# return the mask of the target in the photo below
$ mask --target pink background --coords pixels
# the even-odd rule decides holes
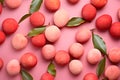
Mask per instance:
[[[28,18],[20,24],[18,29],[13,35],[7,36],[7,38],[5,42],[1,45],[0,46],[0,56],[4,61],[4,66],[0,72],[0,80],[20,80],[21,78],[21,76],[20,75],[14,76],[9,76],[6,71],[6,64],[12,59],[17,59],[19,60],[22,55],[27,52],[32,52],[36,55],[38,59],[38,64],[32,69],[28,71],[32,74],[32,75],[34,78],[34,80],[40,80],[41,75],[46,72],[49,61],[44,60],[41,55],[41,48],[36,48],[33,46],[32,45],[30,41],[29,41],[28,45],[25,49],[18,51],[12,48],[11,44],[11,40],[16,33],[22,33],[26,35],[31,30],[32,26],[30,25],[29,18]],[[57,50],[64,50],[68,51],[69,46],[73,43],[76,42],[75,39],[75,37],[76,31],[82,27],[86,27],[91,29],[95,27],[95,21],[97,17],[103,14],[108,14],[112,16],[113,22],[119,21],[117,18],[117,11],[120,7],[120,0],[108,0],[108,2],[106,6],[103,9],[99,10],[98,10],[96,18],[90,23],[88,23],[84,24],[79,27],[75,28],[66,28],[66,27],[62,29],[61,30],[62,33],[60,39],[54,44]],[[96,66],[98,65],[91,65],[87,62],[86,57],[87,52],[91,49],[93,48],[92,40],[91,39],[86,43],[82,45],[85,47],[85,51],[84,54],[80,60],[82,61],[84,67],[83,70],[80,75],[76,76],[72,75],[69,71],[68,69],[68,65],[61,67],[55,64],[56,65],[57,73],[55,80],[83,80],[83,77],[86,73],[91,72],[95,73],[96,71]],[[22,4],[19,8],[15,9],[9,9],[9,8],[5,6],[1,15],[0,16],[0,27],[1,25],[3,20],[7,18],[14,18],[18,21],[24,14],[28,13],[29,7],[32,0],[23,0]],[[81,16],[81,10],[84,5],[90,2],[90,0],[80,0],[80,2],[78,4],[74,5],[69,4],[67,1],[68,0],[61,0],[61,7],[59,8],[63,8],[69,12],[70,17]],[[104,32],[102,32],[96,31],[95,33],[100,35],[104,40],[106,42],[107,50],[108,52],[111,48],[116,47],[120,47],[120,40],[115,40],[110,36],[108,31]],[[53,23],[53,14],[55,13],[48,12],[45,8],[44,4],[42,4],[42,6],[40,10],[45,16],[46,20],[45,24],[47,24],[50,22],[52,25]],[[111,64],[112,63],[107,63],[107,66]],[[120,64],[117,65],[120,67]],[[0,28],[1,30],[1,26]],[[120,80],[120,78],[118,79]]]

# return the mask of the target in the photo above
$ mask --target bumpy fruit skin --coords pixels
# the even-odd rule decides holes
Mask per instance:
[[[92,73],[88,73],[84,76],[83,80],[98,80],[98,78],[96,74]]]
[[[14,76],[18,74],[19,74],[21,68],[20,65],[19,61],[15,59],[11,60],[10,60],[7,65],[6,68],[7,71],[9,75]]]
[[[120,48],[113,48],[109,51],[108,56],[109,60],[114,63],[120,63]]]
[[[13,37],[12,41],[12,45],[14,49],[19,50],[20,50],[26,47],[28,42],[27,38],[22,34],[17,34]]]
[[[41,47],[45,45],[46,43],[46,39],[44,34],[39,34],[39,35],[32,37],[32,39],[31,40],[33,45],[37,47]]]
[[[8,18],[4,20],[2,24],[2,28],[5,33],[9,35],[10,34],[14,33],[17,29],[18,28],[18,24],[16,20],[12,18]]]
[[[55,57],[55,62],[60,65],[63,66],[69,63],[70,59],[70,55],[68,54],[69,53],[63,50],[59,50],[61,51],[57,51]]]
[[[58,10],[60,7],[60,0],[44,0],[44,3],[47,10],[48,8],[48,10],[53,12]]]
[[[32,13],[32,15],[30,17],[30,21],[33,26],[34,27],[38,27],[42,26],[45,22],[45,16],[40,12],[36,12]]]
[[[81,58],[84,53],[84,48],[82,44],[78,43],[73,43],[69,48],[69,52],[72,57],[75,58]]]
[[[67,0],[69,3],[74,4],[78,3],[80,0]]]
[[[22,1],[23,0],[5,0],[6,5],[10,8],[15,9],[13,8],[17,8],[21,5]]]
[[[2,59],[1,57],[0,60],[0,70],[1,70],[4,64],[3,60]]]
[[[88,41],[88,39],[89,41],[91,37],[91,33],[90,29],[86,28],[82,28],[78,30],[76,34],[76,40],[80,43],[84,43]]]
[[[112,21],[112,17],[110,15],[106,14],[103,15],[97,18],[96,22],[96,26],[98,30],[104,31],[109,29],[111,27]]]
[[[5,33],[2,31],[0,31],[0,44],[1,44],[5,41],[6,37]]]
[[[0,15],[2,12],[2,4],[0,2]]]
[[[39,80],[54,80],[54,76],[52,76],[52,75],[48,73],[44,73],[41,77],[41,79]]]
[[[110,31],[110,35],[113,37],[117,39],[120,38],[120,22],[114,22],[111,27],[109,31]]]
[[[29,69],[30,69],[36,66],[37,62],[37,58],[33,53],[29,52],[27,53],[25,53],[25,54],[21,56],[20,61],[21,64],[24,68]]]
[[[91,64],[95,64],[99,62],[102,56],[100,51],[97,49],[92,49],[88,52],[87,57],[87,61]]]
[[[69,15],[67,11],[63,9],[59,9],[59,10],[55,12],[54,17],[54,21],[55,25],[57,25],[59,27],[64,27],[67,23],[69,19]]]
[[[60,37],[61,33],[60,29],[56,26],[55,25],[51,25],[47,27],[45,31],[45,35],[46,39],[50,42],[54,42],[58,40]]]
[[[120,68],[119,67],[115,65],[110,65],[112,66],[108,66],[105,71],[105,76],[110,80],[117,80],[120,76]]]
[[[91,0],[91,4],[95,6],[97,9],[101,9],[102,8],[107,4],[108,0]]]
[[[83,68],[83,65],[81,61],[77,60],[72,60],[69,64],[69,69],[72,74],[77,75],[81,73]]]
[[[82,13],[81,13],[83,18],[87,21],[89,21],[89,22],[93,20],[95,18],[96,14],[96,8],[91,4],[86,4],[82,9]]]
[[[47,60],[51,60],[55,57],[56,51],[55,47],[53,45],[49,44],[48,44],[44,46],[43,46],[42,50],[42,54],[43,58]]]

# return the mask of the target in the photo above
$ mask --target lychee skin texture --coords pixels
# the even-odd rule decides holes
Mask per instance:
[[[76,34],[76,38],[77,42],[82,43],[84,43],[88,41],[91,37],[91,35],[92,35],[90,30],[86,28],[82,28],[78,30]]]
[[[69,64],[69,69],[72,74],[77,75],[81,73],[83,68],[83,65],[81,61],[77,60],[72,60]]]
[[[114,63],[120,63],[120,48],[113,48],[109,51],[108,56],[109,60]]]
[[[59,50],[61,51],[57,51],[55,57],[55,62],[60,65],[63,66],[69,63],[70,59],[70,55],[68,54],[69,53],[63,50]]]
[[[55,25],[56,25],[61,28],[62,27],[64,27],[67,23],[69,19],[69,15],[67,11],[63,9],[59,9],[59,10],[55,12],[54,17],[54,21]]]
[[[52,75],[48,73],[44,73],[41,77],[41,79],[39,80],[54,80],[54,76],[52,76]]]
[[[111,27],[112,21],[112,17],[110,15],[106,14],[103,15],[97,18],[96,22],[96,26],[98,29],[99,30],[103,31],[107,30]]]
[[[112,66],[108,66],[105,71],[105,76],[110,80],[117,80],[120,76],[120,68],[119,67],[115,65],[110,65]]]
[[[34,27],[38,27],[42,26],[45,22],[45,16],[40,12],[36,12],[32,13],[32,15],[30,17],[30,22],[33,26]]]
[[[84,20],[85,18],[85,20],[90,22],[91,21],[95,18],[96,14],[96,12],[97,12],[95,7],[91,4],[86,4],[82,9],[82,13],[81,13]]]
[[[22,1],[23,0],[5,0],[6,5],[10,8],[15,9],[13,8],[17,8],[21,5]]]
[[[33,45],[37,47],[41,47],[45,45],[46,43],[46,39],[44,34],[39,34],[39,35],[32,37],[32,39],[31,40]]]
[[[60,0],[44,0],[44,2],[46,9],[53,12],[58,10],[60,7]]]
[[[84,48],[82,44],[78,43],[73,43],[69,48],[69,52],[72,57],[75,58],[81,58],[84,52]]]
[[[59,28],[57,26],[51,25],[52,26],[48,26],[45,31],[45,35],[46,39],[50,42],[55,42],[56,41],[60,38],[61,32]]]
[[[120,22],[114,22],[111,27],[109,31],[110,31],[110,35],[116,39],[120,38]]]
[[[12,18],[8,18],[4,20],[2,24],[2,28],[5,33],[9,35],[10,34],[14,33],[17,29],[18,28],[18,24],[16,20]]]
[[[88,73],[84,76],[83,80],[99,80],[96,74],[92,73]]]
[[[42,50],[42,54],[43,58],[47,60],[51,60],[55,57],[56,51],[55,47],[53,45],[49,44],[48,44],[44,46],[43,46]]]
[[[91,0],[91,4],[95,6],[97,9],[101,9],[102,8],[107,4],[108,0]]]
[[[74,4],[78,3],[80,0],[67,0],[69,3]]]
[[[14,49],[19,50],[20,50],[26,47],[28,42],[27,38],[22,34],[17,34],[13,37],[12,41],[12,45]]]
[[[2,59],[1,57],[0,60],[0,70],[1,70],[4,64],[3,60]]]
[[[14,76],[18,74],[19,74],[21,67],[20,69],[20,64],[18,60],[14,59],[12,60],[10,60],[7,65],[6,68],[7,71],[9,75]]]
[[[3,9],[1,2],[0,4],[0,15],[2,12],[2,7]]]
[[[5,41],[6,37],[5,33],[2,31],[0,31],[0,44],[1,44]]]
[[[29,52],[27,53],[25,53],[25,54],[21,56],[20,61],[21,64],[24,68],[29,69],[30,69],[36,66],[37,62],[37,58],[33,53]]]
[[[97,49],[92,49],[88,52],[87,57],[87,61],[91,64],[95,64],[99,62],[102,56],[100,51]]]

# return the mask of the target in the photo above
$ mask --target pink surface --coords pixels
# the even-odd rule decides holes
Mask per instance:
[[[17,59],[19,60],[22,55],[27,52],[34,52],[38,59],[38,64],[31,70],[28,71],[33,75],[34,79],[35,80],[40,80],[41,75],[46,72],[49,62],[44,60],[41,55],[41,50],[40,48],[36,48],[33,46],[32,45],[30,41],[29,41],[28,45],[25,49],[18,51],[12,48],[11,41],[13,37],[16,33],[22,33],[26,35],[30,30],[33,27],[30,25],[29,18],[20,24],[18,30],[12,35],[8,36],[5,42],[1,45],[0,46],[0,56],[4,61],[4,66],[0,72],[0,80],[21,80],[21,76],[20,75],[16,76],[9,76],[6,71],[6,64],[12,59]],[[83,70],[80,75],[76,76],[72,75],[69,71],[68,69],[68,65],[64,67],[59,67],[61,66],[56,65],[57,73],[55,80],[83,80],[83,77],[86,73],[91,72],[95,73],[96,71],[96,66],[98,65],[91,65],[87,62],[86,57],[87,52],[91,49],[93,48],[92,40],[90,40],[85,44],[84,45],[85,49],[85,53],[84,54],[80,60],[82,61],[84,67]],[[62,34],[61,35],[60,39],[54,44],[57,50],[64,50],[68,51],[69,46],[74,42],[76,42],[75,39],[75,35],[78,29],[82,27],[93,28],[95,27],[95,19],[90,23],[88,23],[84,24],[79,27],[75,28],[65,28],[61,29]],[[23,0],[22,4],[19,8],[12,10],[14,9],[10,9],[5,6],[1,15],[0,16],[0,26],[2,25],[2,21],[7,18],[14,18],[18,21],[24,14],[28,13],[28,8],[29,10],[30,2],[33,0]],[[117,11],[120,7],[120,1],[118,0],[108,0],[108,4],[102,9],[97,12],[97,14],[96,18],[101,15],[104,14],[108,14],[112,16],[113,22],[114,22],[118,21],[117,16]],[[71,17],[76,16],[81,16],[81,10],[84,4],[91,2],[89,1],[91,0],[81,0],[78,4],[74,5],[69,4],[67,1],[68,0],[61,0],[61,8],[62,8],[66,9]],[[96,31],[96,34],[99,34],[104,40],[106,42],[107,50],[108,52],[111,48],[116,47],[120,47],[120,40],[115,40],[110,36],[108,31],[104,32],[102,32]],[[47,24],[50,22],[52,25],[53,23],[53,14],[55,13],[51,13],[46,10],[44,5],[41,6],[40,12],[44,13],[46,20],[45,24]],[[120,64],[117,65],[120,67]],[[109,64],[110,63],[106,64],[109,65]],[[120,80],[120,78],[118,79],[119,80]],[[1,30],[1,26],[0,28]]]

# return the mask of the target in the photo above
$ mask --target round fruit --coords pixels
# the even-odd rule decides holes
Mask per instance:
[[[120,38],[120,22],[114,22],[111,27],[110,30],[110,35],[115,38],[117,39]]]
[[[0,31],[0,44],[1,44],[5,41],[6,37],[5,33],[2,31]]]
[[[88,73],[85,75],[83,80],[99,80],[96,74],[92,73]]]
[[[20,61],[21,64],[24,68],[29,69],[30,69],[36,66],[37,62],[37,58],[33,53],[29,52],[27,53],[25,53],[25,54],[21,56]]]
[[[67,23],[69,19],[69,15],[68,15],[67,11],[63,10],[65,9],[61,9],[57,11],[56,12],[54,15],[54,21],[55,25],[57,25],[59,27],[64,27]]]
[[[44,34],[39,34],[39,35],[32,37],[32,44],[37,47],[41,47],[45,45],[46,43],[46,39]]]
[[[41,77],[41,79],[39,80],[54,80],[54,76],[52,76],[52,75],[48,73],[44,73]]]
[[[81,61],[77,60],[72,60],[69,64],[69,69],[72,74],[76,75],[80,74],[83,68],[83,65]]]
[[[96,22],[96,26],[99,30],[103,31],[107,30],[111,27],[112,21],[112,17],[110,15],[106,14],[103,15],[97,18]]]
[[[69,51],[70,55],[74,58],[79,58],[83,55],[84,51],[84,48],[82,44],[78,43],[74,43],[69,47]]]
[[[88,52],[87,57],[87,61],[92,64],[95,64],[99,62],[101,58],[101,56],[102,56],[100,51],[97,49],[92,49]]]
[[[120,63],[120,48],[112,48],[109,52],[108,56],[110,61],[114,63]]]
[[[49,60],[53,59],[55,57],[56,51],[55,47],[53,45],[49,44],[45,45],[42,49],[42,55],[44,59]]]
[[[30,20],[31,24],[35,27],[39,27],[43,25],[45,23],[45,19],[44,15],[40,12],[36,12],[32,13],[32,15],[30,16]]]
[[[93,5],[98,9],[102,8],[107,4],[108,0],[91,0],[91,4]]]
[[[117,80],[120,76],[120,68],[119,67],[115,65],[110,65],[112,66],[107,67],[105,71],[105,76],[110,80]]]
[[[17,8],[21,5],[22,1],[23,0],[5,0],[6,5],[10,8]]]
[[[48,9],[50,11],[55,11],[59,9],[60,7],[60,0],[45,0],[44,2],[46,9]]]
[[[45,31],[45,35],[48,41],[53,42],[57,41],[59,39],[61,32],[59,28],[57,26],[51,25],[52,26],[48,26]]]
[[[87,28],[80,28],[76,34],[76,40],[81,43],[84,43],[88,41],[91,37],[91,31]]]
[[[12,42],[13,49],[14,47],[16,50],[20,50],[26,47],[28,42],[27,38],[22,34],[17,34],[13,37]]]
[[[61,51],[57,51],[55,57],[55,62],[60,65],[63,66],[69,63],[70,59],[70,55],[68,54],[69,53],[63,50],[59,50]]]
[[[2,28],[3,30],[6,34],[10,34],[14,33],[17,29],[18,28],[18,24],[16,20],[12,18],[8,18],[4,20],[2,24]]]
[[[96,14],[96,8],[91,4],[86,4],[82,9],[82,13],[81,13],[83,18],[87,21],[91,21],[95,18]]]
[[[14,59],[12,60],[10,60],[7,65],[6,68],[9,75],[13,76],[19,74],[20,70],[20,64],[18,60]]]

